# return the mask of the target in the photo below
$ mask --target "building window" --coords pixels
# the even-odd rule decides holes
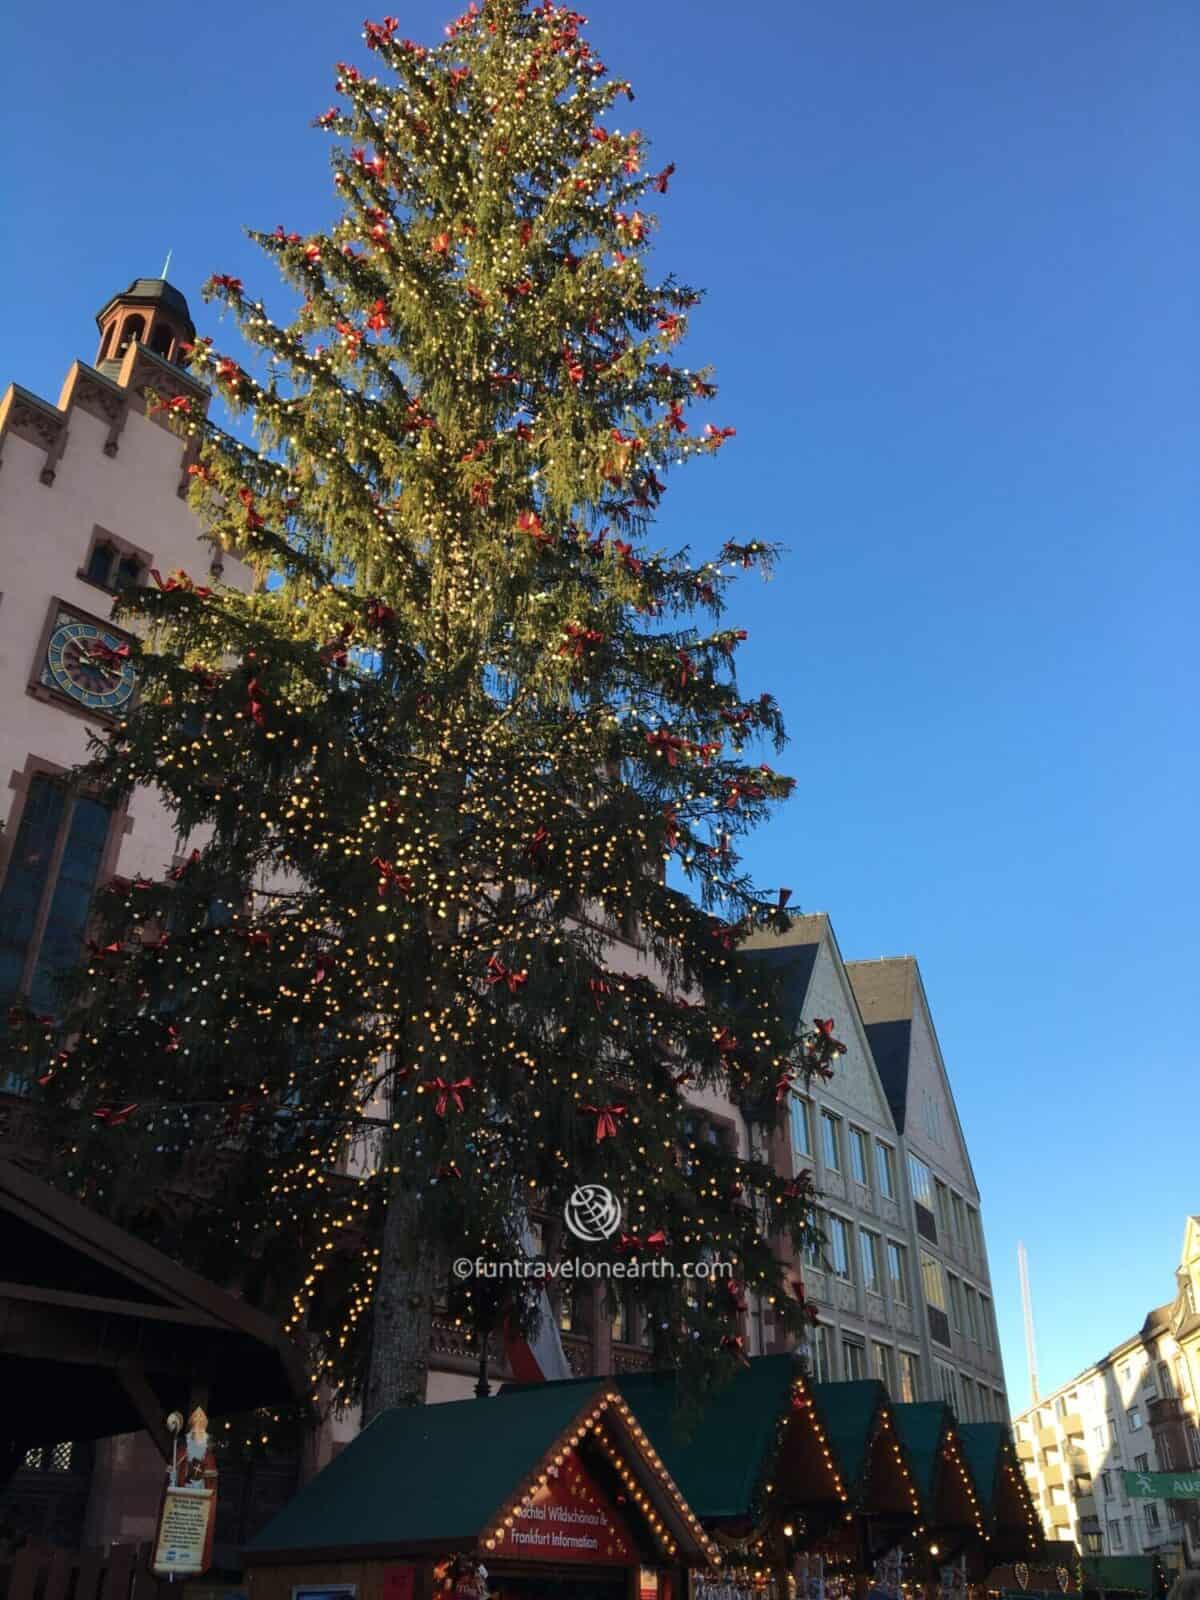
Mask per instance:
[[[623,1292],[611,1302],[611,1316],[610,1323],[611,1337],[614,1342],[623,1343],[630,1343],[633,1323],[630,1304],[626,1296]]]
[[[1115,1551],[1121,1551],[1124,1547],[1122,1529],[1119,1521],[1115,1519],[1108,1524],[1110,1548]]]
[[[908,1159],[908,1167],[911,1191],[914,1200],[932,1213],[934,1205],[932,1172],[926,1164],[910,1152]]]
[[[842,1344],[843,1376],[846,1381],[861,1380],[865,1375],[865,1358],[863,1345],[855,1340],[843,1339]]]
[[[877,1181],[880,1193],[884,1198],[895,1199],[895,1188],[893,1152],[890,1146],[877,1142],[875,1148]]]
[[[89,796],[71,794],[62,779],[35,772],[30,779],[0,898],[0,1005],[6,1006],[19,996],[27,996],[34,1011],[54,1014],[59,1004],[58,978],[74,969],[80,957],[89,910],[112,825],[112,808]]]
[[[1100,1475],[1100,1479],[1103,1496],[1108,1499],[1113,1497],[1113,1491],[1111,1473],[1107,1470],[1103,1470]]]
[[[944,1284],[942,1267],[934,1258],[922,1252],[921,1257],[921,1268],[922,1286],[927,1305],[934,1307],[944,1313],[947,1309],[946,1293]]]
[[[1144,1501],[1143,1510],[1146,1526],[1149,1532],[1157,1532],[1161,1525],[1158,1507],[1154,1502]]]
[[[822,1111],[822,1125],[823,1153],[826,1168],[836,1172],[841,1170],[841,1159],[839,1129],[840,1118],[827,1111]]]
[[[989,1296],[980,1293],[979,1298],[982,1342],[985,1349],[989,1350],[995,1349],[992,1301]]]
[[[1137,1404],[1128,1408],[1126,1414],[1128,1426],[1130,1431],[1139,1431],[1143,1426],[1143,1416],[1140,1408]]]
[[[964,1282],[963,1287],[965,1322],[965,1329],[969,1337],[976,1343],[980,1342],[979,1314],[978,1299],[975,1289],[970,1285]]]
[[[890,1286],[893,1300],[899,1304],[907,1304],[909,1300],[908,1281],[905,1246],[889,1239],[887,1246],[887,1256]]]
[[[1161,1470],[1169,1471],[1174,1469],[1173,1452],[1170,1439],[1164,1436],[1159,1439],[1157,1446],[1157,1453],[1159,1460],[1159,1466]]]
[[[830,1257],[835,1276],[844,1281],[852,1281],[849,1245],[849,1229],[847,1223],[839,1217],[829,1216],[829,1235]]]
[[[1102,1536],[1097,1531],[1084,1532],[1084,1550],[1087,1555],[1100,1555],[1103,1549]]]
[[[954,1226],[955,1235],[965,1246],[969,1241],[968,1230],[966,1220],[966,1209],[962,1196],[953,1190],[951,1198],[954,1216]]]
[[[972,1379],[965,1374],[961,1374],[960,1379],[962,1398],[962,1420],[969,1422],[975,1420],[976,1401],[975,1396],[975,1385]]]
[[[90,582],[113,593],[128,588],[136,587],[141,581],[145,570],[145,564],[139,555],[125,548],[104,531],[97,528],[82,574]]]
[[[979,1212],[973,1207],[967,1205],[966,1210],[968,1225],[968,1242],[972,1250],[979,1256],[983,1256],[983,1244]]]
[[[955,1275],[947,1273],[950,1309],[952,1325],[955,1331],[961,1332],[963,1328],[962,1293],[960,1281]]]
[[[60,1473],[71,1472],[74,1449],[72,1442],[63,1442],[54,1445],[36,1446],[25,1452],[22,1465],[25,1470]]]
[[[953,1368],[936,1359],[933,1364],[935,1381],[939,1396],[954,1412],[957,1417],[959,1407],[959,1401],[957,1389],[957,1376]]]
[[[913,1403],[919,1398],[919,1359],[917,1355],[901,1349],[898,1353],[899,1371],[899,1398],[902,1403]]]
[[[869,1186],[867,1136],[860,1129],[849,1127],[850,1167],[852,1177],[859,1184],[865,1187]]]
[[[1165,1398],[1173,1397],[1175,1393],[1172,1376],[1167,1362],[1163,1361],[1158,1363],[1159,1385],[1161,1395]]]
[[[1172,1501],[1168,1501],[1166,1506],[1167,1512],[1167,1521],[1169,1526],[1174,1526],[1178,1525],[1180,1519],[1176,1504]]]
[[[790,1116],[793,1154],[811,1158],[812,1154],[810,1107],[809,1102],[793,1096],[791,1103]]]
[[[864,1288],[868,1291],[876,1294],[880,1293],[878,1237],[872,1233],[861,1229],[859,1236]]]
[[[570,1282],[564,1284],[561,1292],[559,1304],[559,1327],[562,1331],[585,1335],[589,1332],[591,1295],[587,1287],[581,1283]]]
[[[885,1388],[889,1396],[894,1398],[896,1393],[895,1382],[894,1353],[891,1346],[874,1340],[872,1346],[872,1355],[873,1375]]]
[[[806,1349],[814,1381],[824,1382],[831,1381],[833,1377],[830,1355],[829,1330],[823,1323],[810,1328],[807,1335]]]

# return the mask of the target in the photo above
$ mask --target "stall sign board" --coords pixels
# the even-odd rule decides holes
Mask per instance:
[[[152,1569],[157,1576],[198,1576],[207,1570],[211,1556],[215,1492],[208,1489],[170,1486],[165,1490],[155,1542]]]
[[[559,1470],[512,1511],[512,1525],[499,1530],[494,1555],[500,1558],[586,1564],[633,1566],[639,1564],[639,1555],[619,1516],[590,1479],[576,1453],[569,1450]]]
[[[638,1590],[639,1600],[658,1600],[658,1572],[656,1568],[642,1566],[639,1570],[639,1586]]]

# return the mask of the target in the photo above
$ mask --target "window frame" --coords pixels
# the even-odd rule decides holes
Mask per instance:
[[[831,1212],[827,1218],[829,1225],[829,1257],[831,1274],[841,1282],[854,1283],[852,1239],[851,1226],[848,1220]],[[837,1242],[840,1242],[844,1270],[839,1270]]]
[[[826,1170],[841,1174],[844,1170],[842,1165],[843,1155],[841,1135],[842,1118],[837,1114],[823,1107],[820,1114],[822,1131],[821,1150],[823,1163]]]
[[[863,1286],[866,1292],[882,1296],[882,1286],[879,1245],[881,1236],[871,1230],[859,1227],[859,1249]],[[870,1266],[872,1276],[868,1281],[868,1270]]]
[[[876,1161],[876,1183],[880,1197],[894,1201],[897,1197],[895,1181],[895,1152],[893,1147],[884,1141],[878,1139],[874,1140]]]
[[[847,1131],[849,1162],[849,1175],[854,1182],[867,1189],[871,1189],[871,1171],[869,1157],[869,1134],[864,1130],[848,1122]]]
[[[903,1242],[888,1238],[886,1242],[886,1253],[888,1268],[888,1279],[893,1303],[906,1306],[911,1305],[911,1289],[906,1246]],[[900,1287],[899,1293],[896,1287],[897,1279],[892,1270],[893,1252],[900,1269],[899,1277]]]
[[[36,755],[27,755],[24,769],[11,780],[14,796],[7,822],[0,835],[0,897],[6,889],[28,807],[39,780],[62,785],[66,793],[24,956],[20,976],[11,997],[4,997],[5,1005],[30,998],[37,971],[77,807],[80,800],[103,804],[98,793],[90,789],[71,790],[71,770]],[[127,813],[127,801],[121,800],[109,806],[108,826],[89,893],[89,902],[99,886],[113,876],[123,837],[133,827]],[[91,918],[90,909],[81,934],[78,956],[81,960]]]

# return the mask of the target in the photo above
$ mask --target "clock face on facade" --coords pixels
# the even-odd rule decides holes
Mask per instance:
[[[129,702],[134,690],[135,674],[128,657],[128,641],[99,625],[61,611],[56,620],[47,648],[41,682],[91,710],[113,714]]]

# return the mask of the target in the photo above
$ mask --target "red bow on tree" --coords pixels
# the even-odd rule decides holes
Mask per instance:
[[[730,1299],[731,1304],[730,1309],[738,1313],[744,1313],[747,1309],[747,1304],[744,1297],[742,1285],[735,1280],[730,1279],[725,1281],[724,1287]]]
[[[376,597],[368,602],[365,614],[365,620],[369,627],[379,629],[391,624],[395,618],[395,611]]]
[[[259,681],[255,677],[247,683],[247,696],[246,713],[257,727],[263,727],[266,721],[265,710],[265,701],[259,696]]]
[[[664,829],[664,842],[668,849],[674,849],[679,839],[678,814],[675,807],[669,805],[663,813]]]
[[[624,1255],[631,1255],[644,1253],[661,1253],[667,1245],[667,1237],[664,1231],[659,1229],[644,1238],[635,1234],[621,1234],[617,1245],[618,1253]]]
[[[174,881],[179,881],[190,868],[198,863],[200,859],[200,853],[198,849],[193,849],[189,857],[171,871],[170,876]]]
[[[399,889],[404,896],[408,897],[413,886],[413,879],[407,874],[401,872],[383,858],[376,856],[371,859],[371,864],[379,871],[378,892],[381,896],[387,892],[390,885]]]
[[[109,1127],[115,1127],[125,1122],[138,1108],[139,1103],[131,1103],[119,1109],[107,1106],[99,1108],[93,1113],[94,1119],[103,1123]]]
[[[669,766],[677,766],[679,754],[687,751],[690,747],[686,741],[663,730],[645,736],[647,744],[654,753],[665,757]]]
[[[179,1049],[180,1032],[174,1025],[167,1024],[167,1041],[164,1047],[165,1053],[176,1053]]]
[[[804,1315],[810,1323],[814,1325],[818,1323],[820,1319],[817,1311],[807,1299],[803,1279],[798,1276],[790,1279],[790,1285]]]
[[[584,1113],[596,1116],[596,1142],[600,1144],[605,1138],[615,1137],[618,1131],[617,1119],[627,1114],[627,1106],[622,1103],[614,1103],[601,1107],[589,1104],[581,1105],[580,1110]]]
[[[786,1071],[776,1080],[775,1089],[775,1100],[777,1104],[781,1103],[789,1096],[793,1089],[793,1079],[790,1071]]]
[[[602,1008],[604,997],[612,994],[612,986],[607,980],[599,978],[588,979],[588,988],[592,995],[595,1008],[598,1012]]]
[[[252,532],[257,531],[264,526],[264,521],[261,515],[256,511],[254,496],[251,490],[243,485],[237,492],[237,496],[246,511],[246,529]]]
[[[548,830],[543,826],[539,826],[531,837],[525,848],[525,856],[537,864],[545,861],[550,838]]]
[[[434,1110],[439,1117],[445,1117],[451,1100],[459,1112],[464,1111],[463,1093],[473,1088],[472,1078],[467,1077],[453,1082],[437,1077],[430,1081],[429,1087],[436,1091],[437,1097]]]
[[[498,956],[492,955],[488,960],[486,982],[490,988],[502,983],[507,985],[510,992],[515,995],[526,982],[528,976],[525,970],[516,971],[505,966]]]
[[[228,275],[220,274],[212,277],[209,281],[209,286],[216,288],[223,288],[232,294],[241,294],[243,287],[242,280]]]
[[[312,979],[313,985],[318,985],[323,982],[334,964],[333,957],[328,953],[322,953],[317,957],[313,967]]]
[[[164,581],[159,570],[151,567],[150,574],[159,589],[165,592],[182,591],[195,593],[200,600],[209,597],[212,592],[210,588],[196,585],[187,573],[180,568],[175,571]]]
[[[575,659],[582,659],[586,650],[604,642],[606,635],[602,632],[571,622],[566,625],[566,638],[558,653],[568,655]]]
[[[528,535],[538,543],[545,544],[551,542],[551,537],[542,526],[538,514],[531,510],[524,510],[517,517],[517,530]]]
[[[652,179],[652,185],[659,194],[667,194],[669,181],[676,170],[676,164],[671,162]]]
[[[695,674],[694,662],[688,651],[680,649],[677,654],[680,667],[679,682],[680,688],[685,688],[690,680]]]
[[[123,643],[117,647],[109,647],[100,640],[93,640],[87,648],[88,660],[102,666],[112,668],[116,667],[129,658],[130,650],[128,643]]]

